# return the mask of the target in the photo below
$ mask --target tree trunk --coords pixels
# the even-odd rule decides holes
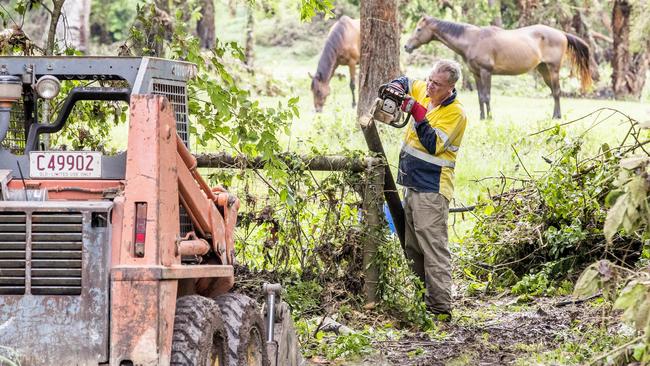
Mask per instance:
[[[612,61],[612,86],[616,99],[633,97],[639,99],[645,83],[649,60],[647,48],[642,48],[639,52],[632,54],[630,50],[630,15],[632,11],[632,5],[626,0],[615,0],[612,15],[612,29],[614,42],[613,47],[614,53]]]
[[[254,53],[254,28],[255,22],[253,5],[249,3],[248,9],[246,34],[245,49],[245,62],[247,66],[250,73],[253,73]]]
[[[539,5],[539,0],[517,0],[517,7],[519,14],[518,25],[521,27],[531,25],[534,21],[534,15]]]
[[[201,19],[197,23],[196,31],[198,36],[200,40],[201,47],[209,49],[215,45],[216,38],[215,21],[215,13],[214,0],[201,0],[202,15]]]
[[[398,15],[397,2],[393,0],[363,0],[361,4],[361,50],[359,84],[359,101],[357,110],[358,116],[362,116],[369,111],[376,97],[379,86],[399,76],[399,40],[400,36],[397,19]]]
[[[67,0],[63,5],[61,16],[58,21],[56,33],[57,37],[57,43],[60,49],[72,48],[84,53],[88,52],[90,33],[90,24],[91,0]]]
[[[52,12],[50,22],[47,41],[45,47],[46,51],[46,55],[53,55],[56,39],[56,33],[57,25],[60,19],[61,13],[65,0],[53,0]]]

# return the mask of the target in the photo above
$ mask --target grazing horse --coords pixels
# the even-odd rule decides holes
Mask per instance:
[[[479,98],[481,120],[485,118],[484,105],[490,117],[490,92],[492,75],[519,75],[536,68],[551,91],[555,102],[553,118],[561,118],[559,72],[564,56],[567,51],[573,67],[580,77],[582,91],[586,90],[592,83],[590,67],[590,51],[588,45],[578,37],[544,25],[536,25],[510,30],[505,30],[496,26],[480,27],[474,25],[444,21],[429,16],[425,16],[420,19],[414,32],[405,46],[405,50],[410,53],[418,47],[433,40],[439,41],[461,56],[467,64],[476,81]]]
[[[308,74],[312,80],[311,87],[314,99],[314,107],[317,112],[321,112],[326,99],[330,92],[329,82],[334,73],[335,69],[340,65],[346,65],[349,67],[350,79],[350,86],[352,93],[352,106],[356,107],[355,92],[355,82],[356,66],[360,58],[360,19],[353,20],[347,16],[342,16],[331,28],[326,42],[318,63],[317,71],[315,75]]]

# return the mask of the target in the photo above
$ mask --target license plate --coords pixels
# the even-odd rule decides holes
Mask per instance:
[[[102,156],[100,152],[77,151],[41,151],[37,152],[30,152],[30,178],[101,178],[101,158]]]

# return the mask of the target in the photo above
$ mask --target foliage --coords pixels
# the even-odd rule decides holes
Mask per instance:
[[[555,273],[555,266],[559,262],[550,262],[545,264],[539,272],[526,274],[516,283],[512,287],[511,292],[516,295],[521,295],[525,298],[532,296],[552,296],[565,295],[571,292],[572,283],[566,280],[560,281],[553,280],[558,276]]]
[[[323,289],[321,285],[316,281],[301,281],[287,286],[287,292],[283,298],[283,300],[287,302],[292,310],[293,311],[301,316],[305,316],[307,314],[317,312],[320,308],[320,295]]]
[[[338,336],[332,344],[328,345],[322,350],[328,359],[333,359],[342,358],[349,359],[371,354],[374,350],[371,346],[371,338],[367,333],[369,332],[365,331],[364,332]]]
[[[629,234],[634,235],[637,230],[646,228],[650,220],[650,208],[648,204],[648,193],[650,190],[650,183],[648,173],[649,156],[640,156],[638,157],[632,157],[621,160],[620,164],[621,168],[618,179],[615,183],[618,189],[612,191],[608,196],[614,203],[612,207],[608,212],[604,227],[604,232],[607,239],[610,243],[616,234],[619,228],[624,228],[625,232]],[[640,239],[647,239],[650,237],[645,233],[640,233]]]
[[[300,18],[304,21],[310,19],[319,12],[322,12],[328,15],[333,7],[331,0],[301,0]]]
[[[91,18],[91,33],[97,42],[102,43],[108,43],[120,41],[128,37],[129,25],[131,25],[136,15],[136,9],[132,8],[133,0],[121,0],[105,2],[106,1],[92,0],[90,20]]]
[[[590,295],[601,289],[606,297],[614,301],[613,308],[623,310],[623,320],[634,324],[637,331],[643,334],[625,347],[618,349],[618,354],[631,353],[635,360],[645,363],[650,362],[650,271],[646,268],[634,271],[601,260],[584,270],[575,286],[574,295],[579,296]],[[650,185],[648,181],[648,166],[650,154],[643,149],[644,155],[627,157],[620,161],[619,179],[614,183],[618,188],[608,195],[613,205],[608,212],[604,227],[604,233],[610,246],[619,229],[623,228],[626,234],[639,240],[644,240],[645,244],[639,265],[647,264],[648,252],[646,248],[650,234],[648,227],[649,214],[648,201],[650,197]],[[642,128],[650,128],[648,122],[638,125]]]
[[[374,260],[379,272],[378,290],[382,308],[411,324],[415,325],[424,330],[431,330],[434,325],[431,316],[427,313],[425,304],[423,300],[426,290],[420,279],[411,271],[398,241],[393,236],[390,240],[382,240]]]
[[[503,192],[483,200],[483,209],[477,212],[478,221],[466,241],[469,253],[461,259],[464,267],[474,268],[471,275],[485,279],[489,276],[496,286],[511,285],[522,280],[512,291],[519,292],[545,293],[547,286],[558,287],[553,282],[562,280],[574,270],[605,255],[630,261],[635,258],[634,249],[640,247],[641,237],[630,236],[619,237],[608,245],[603,234],[603,226],[606,217],[605,198],[614,186],[614,179],[621,153],[640,148],[637,143],[640,132],[635,126],[636,122],[632,121],[628,140],[634,140],[631,147],[625,140],[617,149],[604,144],[596,156],[583,158],[581,154],[583,138],[568,139],[563,129],[558,127],[551,130],[547,140],[550,151],[544,159],[550,164],[549,170],[538,178],[527,174],[529,178],[510,181],[505,178],[501,180],[499,189]],[[536,273],[535,278],[529,276]]]

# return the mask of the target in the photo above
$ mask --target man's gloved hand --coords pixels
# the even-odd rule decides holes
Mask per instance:
[[[414,99],[410,97],[404,98],[401,108],[404,112],[409,113],[413,116],[414,120],[418,123],[425,122],[426,118],[427,109],[419,103]]]
[[[394,82],[390,82],[388,85],[393,88],[402,91],[400,92],[405,92],[404,88],[401,83],[400,83],[396,81],[392,81]]]

